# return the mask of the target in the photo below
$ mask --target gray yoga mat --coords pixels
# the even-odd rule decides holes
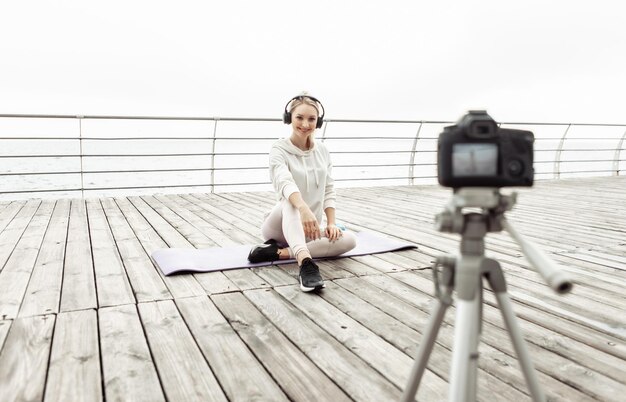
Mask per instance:
[[[206,272],[245,268],[292,263],[296,260],[283,260],[252,264],[247,259],[249,252],[254,245],[238,245],[234,246],[199,249],[185,248],[173,248],[156,250],[152,255],[153,260],[165,275],[186,272]],[[352,250],[334,258],[338,258],[372,254],[416,248],[414,244],[383,237],[370,232],[357,232],[357,246]]]

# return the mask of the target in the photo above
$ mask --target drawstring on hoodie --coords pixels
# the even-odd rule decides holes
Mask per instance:
[[[306,172],[305,177],[305,182],[307,191],[309,191],[310,190],[308,168],[306,161],[308,155],[304,154],[299,154],[300,158],[302,162],[305,172]],[[315,178],[315,182],[316,188],[319,188],[320,182],[320,180],[317,169],[313,169],[313,171]],[[309,153],[310,156],[312,154],[314,159],[316,159],[315,162],[318,162],[317,161],[317,153],[313,152],[314,153]],[[315,163],[314,166],[318,164],[317,163]]]
[[[316,188],[319,188],[320,182],[320,180],[318,174],[319,170],[315,168],[314,173],[316,181]],[[315,165],[318,166],[319,164],[317,158],[318,160],[318,153],[314,151],[313,155],[316,160],[315,163],[316,161]]]

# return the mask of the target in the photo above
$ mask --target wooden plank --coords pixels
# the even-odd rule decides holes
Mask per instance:
[[[167,399],[175,401],[195,400],[210,401],[227,401],[226,397],[220,387],[192,336],[172,301],[158,301],[160,302],[139,303],[139,312],[158,373]]]
[[[128,219],[133,219],[133,222],[142,221],[150,225],[164,243],[158,247],[177,247],[181,248],[188,247],[192,248],[192,244],[173,226],[150,205],[146,201],[139,197],[129,197],[128,202],[133,206],[135,210],[141,214],[143,220],[140,220],[135,211],[127,208],[123,209]],[[165,208],[160,208],[161,213],[165,213]],[[156,238],[152,239],[152,243],[157,243]],[[133,215],[127,215],[126,212],[133,212]],[[146,228],[145,223],[141,228]],[[139,240],[147,240],[147,238],[141,239]]]
[[[55,319],[54,315],[20,318],[13,321],[4,345],[0,353],[0,390],[2,390],[2,399],[8,401],[35,401],[42,400],[44,391],[47,370]],[[8,321],[4,321],[4,327],[8,327]]]
[[[224,275],[224,273],[220,271],[216,271],[214,272],[210,272],[197,274],[193,274],[195,278],[205,291],[209,295],[234,291],[239,290],[237,286],[234,282]]]
[[[430,298],[395,281],[389,281],[385,276],[369,276],[358,278],[351,278],[334,282],[416,331],[423,332],[430,318]],[[478,378],[479,391],[489,396],[492,391],[497,395],[515,395],[515,391],[528,394],[527,386],[515,358],[502,352],[488,343],[481,343]],[[435,347],[429,361],[429,367],[445,379],[449,379],[449,372],[451,365],[451,352],[454,341],[453,311],[448,311],[445,320],[440,328]],[[569,401],[593,400],[588,396],[568,386],[541,372],[537,372],[538,378],[550,400]],[[503,391],[501,382],[508,384],[516,389]],[[404,345],[405,349],[409,347],[410,343]],[[505,338],[501,338],[499,342],[503,342]],[[420,337],[413,341],[419,341]]]
[[[416,354],[415,345],[423,339],[421,334],[393,316],[393,310],[400,310],[400,314],[404,317],[410,317],[411,322],[422,331],[429,317],[389,295],[363,281],[354,278],[339,281],[344,287],[348,283],[360,290],[354,294],[334,283],[330,283],[321,295],[324,299],[367,328],[414,359]],[[518,400],[528,398],[523,393],[510,386],[508,382],[501,380],[493,375],[489,371],[479,370],[477,381],[478,388],[477,394],[481,400],[481,395],[488,399],[487,395],[497,395],[500,400]],[[452,354],[449,348],[440,340],[434,348],[428,361],[428,367],[439,377],[445,381],[449,381]],[[429,370],[423,378],[424,383],[423,387],[432,386],[431,382],[427,380]],[[421,396],[427,391],[419,389],[418,400],[432,400]],[[449,384],[445,383],[445,393],[448,392]],[[447,336],[444,328],[442,336]],[[405,382],[402,387],[407,386]]]
[[[254,273],[254,269],[235,269],[233,270],[224,271],[224,275],[231,281],[236,285],[239,290],[243,290],[263,288],[268,288],[272,286],[264,279],[260,277]]]
[[[241,229],[251,227],[248,223],[242,220],[239,216],[246,213],[244,212],[234,214],[215,207],[211,204],[218,198],[215,197],[211,198],[206,196],[198,195],[198,197],[201,201],[199,205],[205,212],[199,213],[199,215],[216,227],[236,244],[253,244],[257,243],[259,238],[250,234],[246,231]],[[259,227],[257,231],[261,228]]]
[[[4,319],[16,317],[22,301],[37,258],[42,241],[54,207],[54,201],[45,201],[41,205],[27,227],[2,271],[0,271],[0,316]]]
[[[359,276],[373,274],[377,274],[381,272],[366,264],[361,263],[357,259],[349,258],[341,258],[335,260],[319,261],[317,265],[327,265],[332,266],[332,270],[336,270],[340,269],[347,272],[352,276]]]
[[[208,219],[211,216],[218,217],[249,235],[246,243],[257,243],[261,238],[260,233],[261,225],[264,219],[264,214],[260,214],[254,209],[243,207],[227,200],[221,195],[216,195],[210,196],[197,193],[195,197],[182,197],[190,201],[189,204],[193,204],[194,199],[204,211]]]
[[[40,200],[29,200],[24,207],[19,210],[0,233],[0,270],[2,270],[30,221],[36,212],[41,202]]]
[[[398,400],[401,394],[399,388],[395,386],[381,374],[355,355],[351,351],[318,327],[314,322],[303,316],[302,312],[290,305],[274,291],[254,290],[245,292],[246,297],[270,320],[319,367],[330,377],[349,395],[354,399],[379,401],[384,400]]]
[[[173,203],[168,197],[162,196],[145,196],[140,198],[148,205],[169,225],[184,237],[185,241],[181,245],[186,245],[190,243],[196,248],[211,247],[217,245],[210,237],[205,234],[203,230],[210,226],[195,215]],[[171,247],[178,247],[180,243],[175,238],[172,243],[166,242]],[[160,221],[153,220],[156,230],[159,231]],[[212,231],[212,228],[207,229]]]
[[[290,286],[277,288],[276,292],[292,304],[316,324],[377,371],[388,380],[399,388],[406,386],[413,362],[411,358],[391,344],[374,333],[331,304],[303,292],[298,287]],[[447,395],[447,383],[430,371],[426,371],[423,380],[423,384],[417,396],[419,400],[445,400]],[[321,294],[330,293],[330,288],[321,292]]]
[[[103,307],[135,303],[135,299],[120,256],[115,244],[112,234],[100,203],[98,200],[87,201],[87,209],[92,250],[98,301],[99,306]]]
[[[163,279],[168,288],[174,297],[188,297],[192,296],[205,295],[206,293],[192,275],[178,275],[165,277],[152,261],[150,255],[156,250],[167,246],[162,238],[170,237],[170,242],[177,247],[190,247],[189,242],[185,239],[148,205],[139,198],[133,198],[133,205],[125,199],[117,200],[119,205],[144,250],[144,255],[149,258],[154,268]],[[176,233],[176,240],[172,242],[170,233]],[[137,249],[136,253],[141,255],[141,250]]]
[[[63,278],[60,312],[97,308],[96,291],[92,257],[85,203],[81,200],[72,200],[71,205]]]
[[[134,401],[157,402],[165,399],[140,321],[136,306],[132,305],[100,308],[98,312],[100,335],[100,347],[102,358],[102,374],[106,400],[113,401]]]
[[[291,275],[287,269],[285,269],[284,264],[276,266],[271,266],[261,267],[255,268],[255,274],[263,279],[273,287],[288,285],[291,285],[299,283],[297,277],[296,279],[297,274],[295,269],[293,270],[296,275]],[[294,266],[295,268],[296,264],[288,264]]]
[[[222,235],[217,228],[207,221],[201,218],[196,212],[201,210],[197,205],[193,205],[185,201],[183,198],[175,196],[156,196],[143,199],[158,212],[162,211],[166,212],[166,219],[181,232],[186,239],[196,248],[214,247],[218,245],[212,239],[214,237]]]
[[[549,242],[553,244],[563,245],[563,239],[569,239],[573,241],[577,241],[581,244],[585,244],[579,241],[589,232],[589,228],[580,228],[578,222],[571,225],[564,225],[564,221],[558,221],[558,223],[545,225],[544,222],[549,221],[555,214],[546,217],[544,213],[537,219],[528,219],[533,217],[528,215],[527,208],[525,211],[522,204],[518,204],[513,210],[507,213],[507,216],[512,217],[514,222],[516,216],[520,217],[520,225],[522,225],[522,232],[529,228],[531,234],[537,233]],[[378,209],[384,210],[383,205],[385,201],[381,199],[371,198],[371,194],[367,194],[366,203],[378,203]],[[410,204],[404,201],[399,201],[398,210],[402,211],[413,212]],[[547,229],[554,233],[558,233],[558,236],[551,236],[546,239],[545,234]],[[540,211],[543,213],[546,208],[554,207],[554,199]],[[364,201],[357,199],[352,200],[357,203]],[[556,242],[552,242],[551,239],[560,239]],[[594,244],[593,241],[587,241],[587,244]],[[540,233],[534,228],[539,228]],[[607,230],[602,233],[608,234]],[[564,211],[556,211],[557,213]],[[571,209],[571,206],[566,209]]]
[[[139,302],[153,301],[167,299],[171,299],[172,297],[162,278],[150,259],[146,254],[126,219],[113,199],[103,199],[101,201],[115,241],[119,253],[126,270],[129,280],[133,289],[135,298]],[[128,203],[120,202],[121,205],[128,206]]]
[[[19,212],[23,207],[26,201],[15,201],[10,204],[0,211],[0,233],[3,232],[13,219]]]
[[[605,398],[618,395],[622,392],[626,394],[626,386],[592,370],[588,367],[583,368],[579,363],[579,358],[575,358],[576,362],[564,358],[551,351],[549,352],[528,341],[526,343],[531,356],[542,356],[541,360],[535,358],[535,365],[536,369],[546,374],[557,378],[562,381],[571,385],[593,397]],[[508,338],[508,334],[500,320],[500,316],[495,314],[483,314],[483,321],[482,341],[512,356],[516,356],[511,346],[501,340]],[[402,282],[412,284],[421,277],[413,275],[409,272],[392,274],[394,278],[399,278]],[[523,332],[526,327],[526,322],[518,321]],[[452,324],[452,320],[447,322]]]
[[[537,324],[524,321],[523,326],[524,335],[527,340],[540,347],[550,346],[550,350],[564,357],[614,380],[620,381],[622,376],[620,372],[624,364],[624,359],[614,355],[598,350],[593,347],[582,342],[570,339],[556,331],[550,330],[543,326]],[[483,312],[486,319],[505,330],[506,328],[501,325],[501,313],[497,306],[494,296],[490,293],[486,293],[485,298],[489,301],[484,306]]]
[[[56,204],[38,256],[23,300],[18,315],[20,317],[58,313],[61,294],[62,279],[69,218],[70,200],[58,200]]]
[[[65,401],[74,400],[76,396],[80,396],[81,401],[102,401],[102,382],[100,374],[100,363],[98,339],[98,324],[95,310],[84,310],[80,311],[63,312],[58,315],[55,328],[45,393],[45,401]]]
[[[576,341],[607,353],[618,357],[622,360],[626,360],[626,342],[610,335],[573,322],[568,320],[559,319],[559,312],[541,308],[536,308],[518,302],[515,306],[515,310],[518,317],[524,320],[538,325],[544,328],[544,332],[548,331],[546,337],[552,336],[551,333],[558,333],[562,334],[571,340]],[[434,290],[431,277],[427,275],[413,271],[414,277],[409,277],[403,281],[424,293],[432,296]],[[487,291],[485,297],[486,302],[494,305],[493,299],[489,297],[491,292]],[[537,344],[541,346],[544,343],[538,339]],[[403,280],[403,277],[397,278]]]
[[[176,300],[176,303],[200,348],[220,383],[229,400],[250,400],[287,401],[287,398],[283,392],[275,383],[273,379],[258,361],[245,344],[211,301],[206,297],[195,297]]]
[[[13,320],[0,320],[0,354],[7,336]]]
[[[258,239],[249,237],[244,235],[244,238],[235,240],[227,235],[222,229],[225,227],[239,227],[240,221],[237,225],[225,226],[224,222],[220,222],[221,217],[225,215],[223,211],[213,205],[214,201],[220,199],[214,195],[197,194],[193,195],[183,195],[176,197],[169,197],[172,202],[177,204],[181,208],[188,209],[203,222],[198,224],[202,231],[217,244],[222,246],[249,243],[257,243]]]
[[[240,292],[211,296],[212,300],[231,325],[291,400],[300,401],[314,399],[324,401],[350,401],[343,391],[314,364],[249,302]]]

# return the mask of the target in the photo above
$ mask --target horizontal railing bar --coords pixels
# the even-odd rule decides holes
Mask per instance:
[[[84,174],[106,174],[129,173],[154,173],[175,172],[212,171],[227,171],[250,170],[263,170],[268,169],[268,166],[243,166],[245,167],[193,168],[152,169],[117,170],[86,170],[82,172]],[[64,175],[81,174],[82,171],[57,171],[55,172],[20,172],[0,173],[0,177],[5,176],[27,176]],[[401,167],[408,167],[412,164],[361,164],[339,165],[334,165],[334,169],[349,168],[378,168]],[[416,163],[411,166],[434,166],[437,164],[431,163]]]
[[[272,121],[281,122],[282,118],[249,117],[223,117],[215,116],[211,117],[203,116],[143,116],[121,115],[88,115],[46,114],[0,114],[0,118],[34,118],[63,119],[96,119],[108,120],[112,119],[119,120],[168,120],[193,121],[197,120],[204,121]],[[337,119],[325,118],[325,123],[391,123],[414,124],[454,124],[454,121],[442,120],[428,120],[394,119],[375,120],[367,119]],[[571,125],[576,126],[622,127],[626,127],[625,123],[577,123],[555,122],[526,122],[502,121],[497,123],[501,125],[565,126]]]
[[[561,161],[562,164],[573,163],[585,163],[589,162],[593,163],[600,162],[612,163],[613,161],[612,160],[600,159],[593,159],[591,160],[571,160]],[[555,161],[534,161],[533,163],[535,164],[542,163],[552,163]],[[626,159],[619,159],[618,162],[626,161]]]
[[[126,157],[174,157],[197,156],[240,156],[263,155],[267,155],[267,152],[227,152],[221,153],[217,152],[215,153],[187,153],[165,154],[88,154],[82,155],[83,158]],[[418,150],[414,151],[396,150],[386,150],[382,151],[334,151],[330,154],[375,154],[382,153],[386,154],[395,153],[433,153],[437,150]],[[9,158],[80,158],[81,154],[32,154],[30,155],[0,155],[0,158],[8,159]],[[615,148],[608,148],[588,149],[563,149],[562,152],[579,152],[600,151],[604,152],[615,151]],[[558,149],[535,149],[534,153],[545,152],[556,152]]]
[[[2,191],[0,194],[21,194],[30,193],[71,192],[78,192],[120,190],[162,189],[169,188],[191,188],[214,187],[239,186],[247,186],[270,185],[272,182],[266,181],[264,182],[223,183],[205,184],[186,184],[143,186],[127,186],[105,187],[88,187],[83,189],[77,188],[43,189],[18,190]],[[434,175],[428,176],[407,176],[385,177],[349,178],[344,179],[340,178],[335,179],[335,182],[351,181],[371,181],[394,180],[421,179],[433,179],[438,177]],[[614,171],[612,170],[596,170],[586,171],[572,171],[560,172],[563,174],[598,173],[605,173]],[[553,172],[536,172],[535,175],[551,175]]]
[[[72,191],[70,192],[79,191],[77,192],[86,191],[97,191],[120,190],[154,189],[172,188],[187,187],[214,187],[214,184],[192,184],[186,185],[181,184],[177,185],[157,186],[131,186],[117,187],[97,187],[80,189],[75,188],[63,189],[65,188],[57,189],[47,189],[25,190],[20,190],[4,191],[0,193],[1,194],[10,194],[31,193],[54,192],[65,192]]]
[[[282,118],[272,118],[254,117],[250,118],[236,117],[219,117],[183,116],[149,116],[95,115],[63,115],[47,114],[43,115],[33,114],[0,114],[0,118],[38,118],[61,119],[67,119],[122,120],[169,120],[192,121],[254,121],[281,122]],[[326,123],[332,122],[341,123],[401,123],[418,124],[422,123],[431,124],[453,124],[453,122],[447,121],[440,121],[402,120],[393,119],[381,120],[353,119],[333,119],[325,118]]]
[[[146,140],[150,141],[163,140],[195,140],[212,141],[235,140],[257,140],[262,141],[277,140],[278,136],[268,137],[242,137],[238,136],[228,137],[88,137],[85,136],[81,137],[0,137],[0,139],[7,140],[72,140],[76,141],[80,140],[99,141],[133,141]],[[324,140],[365,140],[369,139],[386,140],[412,140],[414,137],[392,136],[362,136],[360,137],[350,136],[344,137],[325,137]],[[423,137],[420,139],[429,139],[434,140],[439,137]]]
[[[229,152],[217,153],[193,153],[171,154],[86,154],[82,155],[83,158],[121,157],[170,157],[193,156],[242,156],[263,155],[267,155],[267,152],[253,152],[233,153]],[[76,158],[81,157],[81,154],[60,154],[46,155],[36,154],[34,155],[0,155],[0,158],[63,158]],[[385,153],[408,153],[413,151],[391,150],[393,151],[346,151],[332,152],[332,154],[362,154]],[[436,152],[436,150],[419,150],[415,153],[429,153]]]
[[[48,154],[20,155],[0,155],[0,158],[55,158],[82,158],[125,157],[157,157],[198,156],[231,155],[229,154],[201,153],[192,153],[188,154],[94,154],[90,155],[88,154],[84,155],[76,154],[54,154],[46,155]],[[234,155],[264,155],[267,153],[251,153],[247,154],[231,154]]]
[[[3,191],[2,194],[28,193],[51,192],[83,191],[96,191],[119,190],[138,189],[171,188],[198,187],[212,187],[256,185],[271,185],[270,181],[265,181],[263,182],[252,182],[230,183],[198,184],[182,184],[162,186],[145,186],[101,187],[87,187],[83,189],[70,188],[52,189],[20,190]],[[408,179],[408,176],[402,176],[400,177],[365,178],[345,179],[335,179],[336,182],[341,181],[347,181],[386,180],[404,180]],[[426,179],[435,177],[437,176],[415,176],[412,178],[421,178]]]
[[[600,170],[583,170],[573,171],[569,171],[559,172],[562,174],[571,174],[590,173],[606,173],[613,172],[616,170],[612,169],[604,169]]]
[[[15,114],[0,114],[0,118],[26,118],[63,119],[78,119],[109,120],[164,120],[187,121],[282,121],[282,119],[276,118],[252,118],[230,117],[212,117],[190,116],[130,116],[98,115],[59,115]]]
[[[198,141],[198,140],[207,141],[239,140],[254,141],[254,140],[263,141],[277,140],[279,137],[84,137],[14,137],[16,136],[6,137],[0,136],[2,140],[34,140],[39,141],[50,140],[57,141],[61,140],[82,141],[154,141],[162,140],[173,141],[183,140]],[[340,137],[326,136],[323,141],[332,140],[366,140],[370,139],[381,140],[413,140],[415,137],[395,136],[390,137],[384,136],[344,136]],[[609,141],[613,140],[618,141],[618,137],[582,137],[578,138],[569,138],[567,142],[578,141]],[[535,141],[557,141],[561,138],[551,137],[543,137],[539,138],[535,138]],[[425,140],[437,140],[439,137],[420,137],[420,141]]]
[[[116,170],[87,170],[82,172],[84,174],[108,174],[131,173],[158,173],[173,172],[224,171],[257,170],[263,170],[268,169],[268,166],[243,166],[241,167],[228,167],[212,168],[208,167],[192,168],[152,169]],[[418,163],[410,164],[403,163],[399,164],[364,164],[334,165],[334,169],[351,168],[381,168],[398,167],[421,166],[436,166],[436,163]],[[5,176],[35,176],[58,175],[79,175],[82,171],[53,171],[51,172],[18,172],[0,173],[0,177]],[[562,163],[601,163],[612,162],[602,159],[593,159],[591,160],[571,160],[565,161]],[[553,163],[553,161],[534,161],[534,164],[542,164]],[[619,159],[618,162],[626,162],[626,159]]]
[[[44,175],[81,174],[107,174],[130,173],[153,173],[176,172],[210,171],[214,170],[218,171],[229,170],[255,170],[268,169],[268,167],[242,167],[238,168],[199,168],[177,169],[148,169],[126,170],[109,170],[91,171],[87,170],[82,172],[80,171],[54,172],[32,172],[10,173],[0,173],[0,176],[13,176],[24,175],[24,176],[31,175]]]

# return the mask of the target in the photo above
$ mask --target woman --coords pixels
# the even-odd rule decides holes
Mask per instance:
[[[272,146],[269,156],[269,168],[271,180],[277,195],[278,201],[267,217],[262,226],[262,235],[267,241],[263,244],[252,249],[248,257],[249,261],[256,262],[295,258],[300,268],[299,276],[300,288],[306,292],[322,289],[325,285],[313,258],[337,256],[355,248],[356,238],[353,233],[341,230],[336,224],[335,209],[336,194],[331,174],[332,166],[329,153],[323,143],[314,141],[314,131],[323,125],[324,108],[316,98],[304,93],[293,98],[287,103],[283,117],[284,124],[291,124],[292,130],[290,137],[279,140]],[[323,212],[326,218],[326,226],[321,230]]]

